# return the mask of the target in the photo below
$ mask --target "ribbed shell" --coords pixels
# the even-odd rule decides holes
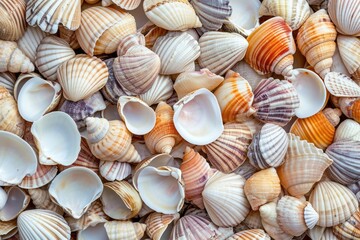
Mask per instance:
[[[358,20],[360,17],[360,4],[359,0],[350,0],[346,1],[334,0],[329,0],[328,7],[328,11],[332,21],[336,26],[339,33],[347,35],[360,36],[360,24]]]
[[[334,227],[333,228],[333,232],[335,236],[337,236],[338,239],[343,240],[347,240],[360,239],[360,211],[356,211],[347,221],[341,224]]]
[[[138,222],[122,221],[110,221],[112,222],[107,222],[104,224],[109,240],[117,240],[121,239],[128,240],[140,240],[144,235],[146,227],[146,225]]]
[[[158,75],[149,90],[139,96],[139,98],[148,104],[149,106],[160,103],[161,101],[165,101],[169,99],[173,93],[173,82],[169,76],[162,75]]]
[[[26,176],[18,186],[25,189],[35,189],[43,186],[51,182],[56,175],[58,171],[58,170],[57,166],[50,166],[39,164],[38,164],[37,168],[36,173],[30,176]]]
[[[291,29],[281,17],[275,17],[268,20],[262,24],[251,33],[247,39],[249,46],[246,53],[245,59],[248,64],[257,71],[263,74],[274,72],[286,76],[293,68],[293,63],[294,59],[292,55],[296,52],[296,48]]]
[[[101,161],[100,164],[99,168],[101,176],[103,176],[106,180],[111,181],[118,180],[120,181],[126,178],[131,174],[132,170],[131,166],[129,163],[125,163],[116,161],[111,162],[109,161]]]
[[[252,138],[252,135],[250,130],[245,124],[232,122],[224,124],[224,130],[220,137],[213,142],[203,147],[211,164],[217,169],[225,173],[229,173],[235,170],[244,163],[247,157],[247,150]]]
[[[199,64],[202,68],[208,68],[212,72],[219,75],[223,75],[237,63],[243,59],[249,44],[244,37],[239,34],[235,33],[219,32],[212,31],[206,33],[202,35],[199,41],[201,53],[198,60]]]
[[[57,70],[58,80],[62,87],[65,98],[72,101],[76,102],[85,99],[89,97],[93,94],[101,89],[106,83],[108,79],[108,70],[105,63],[98,58],[94,57],[90,57],[85,55],[77,55],[76,57],[69,60],[62,64]]]
[[[341,184],[329,181],[324,181],[319,183],[318,183],[314,189],[311,193],[309,200],[315,210],[319,215],[319,220],[317,225],[323,227],[331,227],[339,224],[344,222],[350,218],[354,214],[357,209],[359,204],[354,194],[347,188]]]
[[[247,155],[251,164],[258,169],[265,169],[271,167],[277,167],[281,165],[285,160],[285,154],[286,154],[289,142],[288,136],[283,128],[274,124],[268,123],[263,125],[260,131],[254,136],[250,145],[248,149],[248,153]]]
[[[146,232],[149,237],[154,240],[169,239],[173,226],[174,222],[178,220],[180,216],[179,214],[164,214],[156,212],[152,213],[147,217],[145,222],[147,227],[146,228]]]
[[[26,73],[33,72],[35,68],[33,64],[30,60],[19,48],[16,42],[6,41],[0,40],[0,72],[7,72],[17,73],[21,72],[22,73]]]
[[[333,96],[340,97],[360,97],[360,86],[349,77],[342,73],[334,72],[329,72],[325,77],[324,82],[327,89]],[[359,49],[360,47],[360,39],[359,41]],[[360,68],[360,63],[359,66]]]
[[[355,37],[348,36],[338,35],[337,42],[341,58],[343,61],[345,66],[349,72],[356,80],[360,80],[360,64],[358,60],[360,57],[360,39]]]
[[[75,50],[80,48],[80,46],[76,37],[76,32],[71,30],[69,30],[63,27],[60,27],[59,30],[59,37],[64,40],[69,44],[71,48]]]
[[[245,230],[237,233],[226,239],[229,240],[268,240],[272,239],[270,237],[264,230],[260,229],[252,229],[248,230]]]
[[[0,33],[0,39],[5,40],[12,41],[16,41],[24,34],[26,26],[25,15],[26,2],[23,0],[5,0],[0,2],[0,16],[1,14],[0,24],[2,27]]]
[[[145,42],[146,40],[145,46],[151,49],[152,49],[153,46],[158,37],[164,36],[168,31],[164,29],[157,26],[151,22],[149,21],[140,29],[139,30],[145,37]]]
[[[102,0],[102,6],[108,6],[112,4],[115,4],[123,9],[127,10],[131,10],[135,9],[140,5],[141,1],[142,0]]]
[[[289,133],[289,144],[287,153],[285,157],[285,162],[277,169],[281,184],[290,195],[297,197],[303,196],[310,191],[313,185],[321,179],[324,172],[333,162],[322,150],[315,147],[314,144],[308,142],[304,140],[300,140],[299,137]]]
[[[5,87],[12,96],[14,95],[14,86],[16,79],[16,75],[12,73],[6,72],[2,72],[4,73],[0,73],[0,86]]]
[[[360,141],[360,124],[355,121],[350,119],[347,119],[341,123],[337,128],[335,133],[334,142],[335,142],[348,139],[349,140]]]
[[[64,211],[63,210],[60,206],[55,204],[50,198],[50,195],[47,189],[45,190],[40,188],[36,188],[34,189],[29,189],[28,191],[33,203],[37,209],[41,209],[50,210],[57,213],[61,215],[63,215]]]
[[[254,92],[254,101],[252,106],[255,110],[254,116],[259,120],[266,123],[271,123],[276,124],[281,126],[285,126],[291,119],[295,114],[295,109],[299,107],[300,103],[298,95],[296,90],[292,84],[287,81],[281,81],[277,79],[269,78],[261,81],[257,87]]]
[[[359,123],[360,123],[360,97],[358,98],[340,98],[339,104],[341,110],[344,114],[346,116],[353,119]]]
[[[18,46],[21,51],[31,60],[31,62],[35,63],[37,48],[39,45],[41,41],[46,35],[47,34],[38,27],[27,26],[25,33],[22,36],[18,41]]]
[[[81,15],[81,0],[65,0],[61,1],[53,0],[28,0],[26,8],[26,20],[29,25],[33,26],[38,25],[42,31],[47,32],[54,34],[58,31],[59,24],[61,24],[65,27],[70,30],[75,30],[80,27]]]

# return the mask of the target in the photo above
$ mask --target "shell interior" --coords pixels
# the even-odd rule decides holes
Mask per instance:
[[[100,223],[94,226],[90,226],[87,228],[83,230],[79,231],[77,236],[78,238],[78,240],[99,240],[99,239],[103,240],[107,240],[109,239],[106,231],[104,227],[104,223]]]
[[[30,201],[30,197],[26,195],[24,191],[17,187],[12,187],[8,192],[8,198],[6,203],[4,207],[0,211],[0,219],[3,221],[9,221],[15,219],[17,215],[21,212],[26,208]]]

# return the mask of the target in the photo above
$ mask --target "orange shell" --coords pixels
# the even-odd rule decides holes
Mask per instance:
[[[360,123],[360,98],[341,98],[339,101],[340,107],[342,111],[347,117],[351,118]]]

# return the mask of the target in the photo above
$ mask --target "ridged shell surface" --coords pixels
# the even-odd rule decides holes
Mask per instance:
[[[18,41],[18,46],[21,51],[31,60],[31,62],[35,63],[37,48],[39,45],[41,41],[47,34],[44,32],[38,27],[27,26],[25,33],[22,36]]]
[[[360,221],[360,211],[356,211],[347,221],[341,224],[334,227],[333,228],[333,232],[334,234],[338,239],[345,240],[360,239],[360,231],[359,227]]]
[[[251,229],[249,230],[245,230],[237,233],[226,239],[229,240],[268,240],[272,239],[270,237],[264,230],[260,229]]]
[[[336,26],[338,32],[346,35],[359,36],[360,34],[360,24],[358,20],[360,17],[360,0],[350,0],[346,1],[334,0],[329,0],[328,6],[328,10],[330,17],[332,21]]]
[[[360,64],[358,60],[360,57],[360,39],[355,37],[351,36],[338,35],[337,42],[340,54],[345,66],[349,72],[354,78],[354,79],[359,81],[360,79]]]
[[[6,41],[0,40],[0,72],[7,72],[17,73],[21,72],[22,73],[26,73],[33,72],[35,68],[33,64],[30,60],[19,48],[16,42]]]
[[[0,2],[0,15],[2,16],[0,20],[0,24],[2,28],[0,32],[0,39],[5,40],[12,41],[16,41],[24,34],[26,26],[25,15],[26,2],[23,0],[5,0]]]
[[[360,97],[360,86],[354,81],[349,77],[344,74],[336,72],[329,72],[325,77],[324,82],[327,89],[333,96],[340,97]],[[359,48],[360,46],[360,40],[359,42]],[[359,66],[360,68],[360,63]]]

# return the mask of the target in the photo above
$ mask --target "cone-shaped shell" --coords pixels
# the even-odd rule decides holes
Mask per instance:
[[[26,20],[29,25],[33,26],[38,25],[42,31],[52,33],[50,34],[55,34],[58,30],[59,25],[61,24],[65,27],[70,30],[75,30],[80,27],[81,15],[81,0],[66,0],[62,1],[52,0],[31,0],[27,2],[26,11]]]
[[[33,64],[30,60],[19,48],[16,42],[6,41],[0,40],[0,72],[4,72],[8,71],[14,73],[23,72],[21,73],[33,72],[35,68]]]
[[[285,157],[285,162],[277,169],[281,184],[290,195],[297,197],[303,196],[304,195],[311,190],[312,186],[321,179],[323,174],[327,167],[331,165],[333,161],[320,149],[316,148],[313,144],[299,138],[299,137],[289,133],[289,144],[287,153]]]
[[[247,39],[249,46],[246,53],[245,59],[248,64],[257,71],[263,74],[266,74],[272,72],[286,76],[293,68],[293,63],[294,59],[292,55],[296,52],[296,48],[291,29],[281,17],[273,17],[262,24],[251,33]]]
[[[335,142],[348,139],[349,140],[360,141],[360,124],[355,121],[350,119],[347,119],[341,123],[337,128],[335,133],[334,142]]]
[[[146,232],[149,237],[154,240],[169,239],[172,231],[172,229],[174,226],[174,222],[178,220],[180,216],[179,214],[164,214],[156,212],[152,213],[147,217],[145,222],[147,227],[146,228]]]
[[[81,25],[76,32],[77,39],[82,49],[90,56],[105,53],[107,54],[115,52],[121,39],[128,35],[136,32],[136,26],[134,17],[130,14],[122,10],[113,8],[108,8],[100,6],[92,7],[85,10],[81,13]]]
[[[247,125],[240,123],[231,122],[233,123],[226,123],[224,126],[224,130],[220,137],[213,142],[209,144],[204,146],[203,148],[207,154],[207,157],[211,164],[217,169],[225,173],[229,173],[234,171],[244,163],[247,157],[247,150],[252,138],[251,132]]]
[[[26,209],[30,202],[30,197],[22,190],[18,187],[14,186],[7,191],[7,200],[5,204],[0,210],[0,220],[3,221],[10,221],[16,219],[17,216]]]
[[[165,101],[169,99],[173,93],[173,82],[169,76],[162,75],[158,75],[151,87],[148,91],[140,95],[139,94],[139,98],[148,104],[149,106],[160,103],[161,101]]]
[[[4,73],[0,73],[0,86],[5,87],[13,97],[14,94],[14,87],[16,79],[16,75],[12,73],[8,72],[2,72]]]
[[[229,240],[268,240],[272,239],[270,237],[264,230],[260,229],[253,229],[249,230],[245,230],[237,233],[226,239]]]
[[[331,227],[339,224],[344,222],[350,218],[355,212],[358,208],[359,204],[354,194],[347,188],[341,184],[329,181],[325,181],[318,183],[314,189],[311,193],[309,200],[315,210],[319,215],[319,220],[317,224],[318,226],[327,227]]]
[[[359,123],[360,123],[360,97],[358,98],[340,98],[339,103],[341,111],[345,114],[344,115],[348,117],[353,119]]]
[[[141,1],[142,0],[102,0],[102,6],[108,6],[112,4],[115,4],[123,9],[127,10],[131,10],[135,9],[140,5]],[[91,0],[89,1],[93,1],[95,0]],[[86,1],[87,2],[90,0]]]
[[[357,0],[350,0],[345,2],[338,0],[329,0],[328,6],[328,10],[330,17],[332,21],[336,26],[339,33],[347,35],[360,36],[360,24],[358,20],[360,17],[360,2]]]
[[[12,41],[16,41],[24,34],[26,26],[25,15],[26,2],[23,0],[14,0],[16,1],[9,0],[5,0],[0,3],[0,15],[2,16],[0,20],[0,24],[2,28],[0,32],[0,39],[5,40]]]
[[[101,161],[100,164],[99,168],[101,176],[103,176],[106,180],[111,181],[118,180],[120,181],[126,178],[131,174],[132,170],[131,165],[128,163],[120,162],[116,161],[110,162],[112,161]]]
[[[46,35],[40,28],[36,27],[28,26],[25,32],[22,37],[18,40],[18,46],[21,51],[34,63],[35,61],[37,48],[41,41]]]
[[[324,80],[325,75],[329,72],[333,62],[332,59],[336,49],[336,45],[335,41],[337,33],[335,27],[331,21],[325,9],[321,9],[315,13],[310,16],[301,27],[298,32],[296,40],[297,40],[297,45],[301,53],[306,57],[307,61]]]
[[[53,180],[56,175],[58,171],[58,170],[57,166],[49,166],[40,164],[39,163],[37,168],[36,173],[30,176],[26,176],[19,185],[19,187],[26,189],[35,189],[43,186],[47,184]]]
[[[208,181],[202,194],[205,207],[213,223],[214,223],[218,226],[225,227],[236,226],[246,218],[246,216],[250,211],[250,206],[246,198],[244,190],[245,179],[241,176],[233,173],[229,174],[225,174],[220,172],[216,172]]]
[[[63,215],[64,212],[62,208],[54,203],[55,202],[51,201],[50,195],[47,189],[45,190],[40,188],[36,188],[34,189],[29,189],[28,191],[33,203],[37,209],[41,209],[50,210],[57,213],[61,215]]]
[[[177,1],[155,0],[144,0],[143,7],[146,15],[153,23],[162,28],[172,31],[184,31],[190,28],[194,28],[201,27],[202,25],[193,8],[191,4],[186,0]]]
[[[334,235],[338,237],[338,239],[344,240],[359,239],[360,237],[360,211],[356,211],[350,218],[350,219],[343,223],[334,227],[333,226],[333,231]]]
[[[349,77],[344,74],[336,72],[328,72],[330,73],[326,74],[324,82],[326,87],[330,94],[337,97],[360,97],[360,86],[354,81]],[[359,42],[360,43],[360,39]],[[359,45],[360,48],[360,44]]]
[[[240,35],[235,33],[217,32],[206,32],[199,41],[201,52],[198,60],[199,64],[202,68],[208,68],[212,72],[219,75],[223,75],[237,63],[243,59],[245,55],[246,51],[248,47],[248,43],[245,38]]]
[[[89,97],[102,88],[106,83],[108,79],[108,69],[105,63],[99,59],[95,57],[91,57],[84,55],[79,55],[71,59],[60,65],[57,71],[58,80],[61,85],[63,89],[65,98],[74,102],[85,99]]]
[[[349,72],[356,80],[360,80],[360,64],[358,60],[356,60],[360,58],[360,39],[355,37],[348,36],[338,35],[337,42],[340,54],[345,66]],[[359,29],[359,33],[360,35],[360,31]]]
[[[140,240],[144,235],[146,227],[146,225],[138,222],[122,221],[112,221],[110,222],[106,222],[104,225],[109,240],[117,240],[121,239],[128,240]]]

